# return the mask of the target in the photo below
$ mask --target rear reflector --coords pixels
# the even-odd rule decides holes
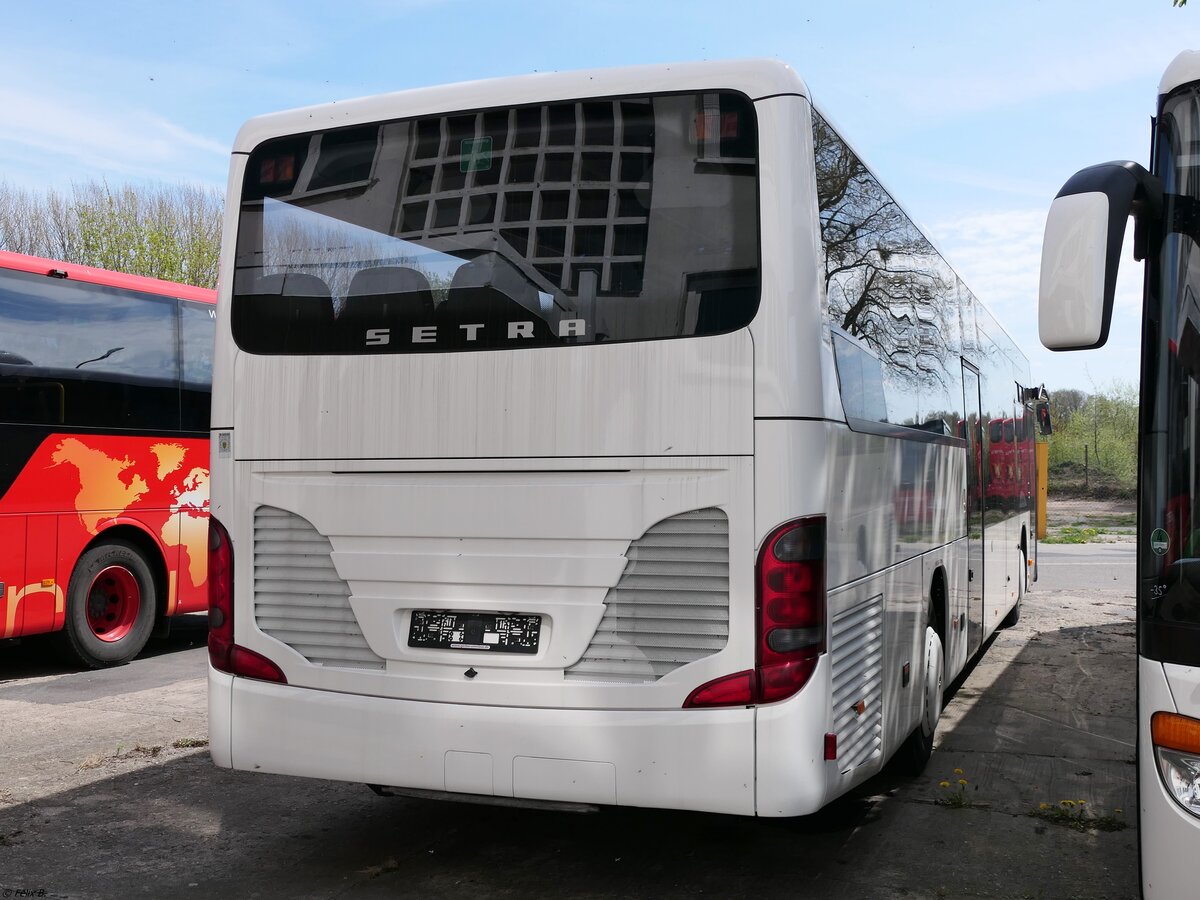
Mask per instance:
[[[287,680],[282,671],[277,665],[262,655],[235,644],[232,651],[232,674],[240,676],[286,684]]]
[[[838,752],[838,737],[836,733],[826,733],[824,737],[824,759],[828,761],[836,760]]]
[[[755,701],[755,672],[750,669],[710,681],[693,690],[683,704],[683,708],[691,708],[752,705]]]

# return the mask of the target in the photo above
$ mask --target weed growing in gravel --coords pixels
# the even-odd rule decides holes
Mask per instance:
[[[1094,815],[1087,809],[1085,800],[1068,800],[1060,800],[1057,805],[1043,802],[1036,808],[1027,813],[1028,816],[1083,832],[1092,831],[1114,832],[1128,828],[1128,823],[1118,817],[1121,810],[1115,810],[1114,814],[1102,815]]]
[[[966,793],[968,782],[961,768],[954,768],[954,778],[944,779],[939,782],[939,787],[943,789],[944,793],[934,801],[936,804],[951,808],[969,808],[973,805]]]
[[[176,740],[172,743],[172,747],[176,749],[185,749],[202,748],[208,746],[208,740],[197,738],[182,738]]]

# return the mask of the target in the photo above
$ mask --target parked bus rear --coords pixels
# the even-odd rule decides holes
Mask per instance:
[[[835,371],[830,325],[826,321],[812,113],[806,89],[791,70],[777,63],[664,66],[458,84],[265,116],[247,123],[234,144],[214,393],[210,751],[218,765],[505,800],[652,806],[780,816],[810,812],[875,772],[913,734],[927,758],[942,698],[940,689],[1018,602],[1024,575],[1021,520],[989,512],[986,525],[997,539],[966,538],[967,444],[957,422],[922,416],[916,399],[902,425],[865,412],[882,407],[882,364],[856,336],[839,337],[855,374],[862,432],[851,431]],[[945,378],[922,381],[925,410],[962,409],[963,332],[957,303],[976,310],[950,274],[923,281],[949,293],[929,305],[954,324],[922,332],[941,340]],[[974,354],[972,416],[1014,416],[1021,356],[989,317],[977,317],[1004,345]],[[901,538],[897,535],[902,448],[931,493]],[[1001,548],[984,594],[984,544]],[[971,506],[983,527],[983,481]]]

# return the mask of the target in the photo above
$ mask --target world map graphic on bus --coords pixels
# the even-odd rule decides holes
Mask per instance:
[[[181,547],[187,551],[189,575],[194,586],[202,583],[205,574],[208,489],[209,472],[207,466],[184,465],[189,451],[184,442],[153,443],[143,448],[155,461],[154,466],[146,465],[144,454],[138,453],[132,460],[128,453],[118,458],[78,437],[69,437],[58,443],[51,456],[53,465],[71,465],[79,472],[79,489],[72,502],[80,521],[90,534],[96,534],[101,524],[138,504],[179,513],[178,523],[169,519],[157,531],[166,547]]]
[[[209,495],[208,441],[202,439],[53,434],[44,439],[0,500],[0,513],[7,514],[9,523],[21,520],[23,514],[44,521],[46,511],[54,512],[57,523],[50,533],[51,546],[36,548],[43,562],[27,572],[0,573],[6,587],[0,624],[0,636],[13,634],[17,627],[17,607],[25,607],[26,625],[34,618],[61,618],[65,591],[77,553],[100,533],[115,525],[131,525],[159,540],[166,563],[171,609],[201,609],[206,598],[207,546],[207,514]]]

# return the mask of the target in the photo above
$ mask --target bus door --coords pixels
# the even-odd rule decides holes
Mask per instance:
[[[980,375],[976,370],[964,361],[963,366],[964,416],[967,460],[966,509],[968,560],[968,597],[967,648],[968,658],[980,648],[983,633],[984,597],[983,537],[984,518],[982,454]]]

